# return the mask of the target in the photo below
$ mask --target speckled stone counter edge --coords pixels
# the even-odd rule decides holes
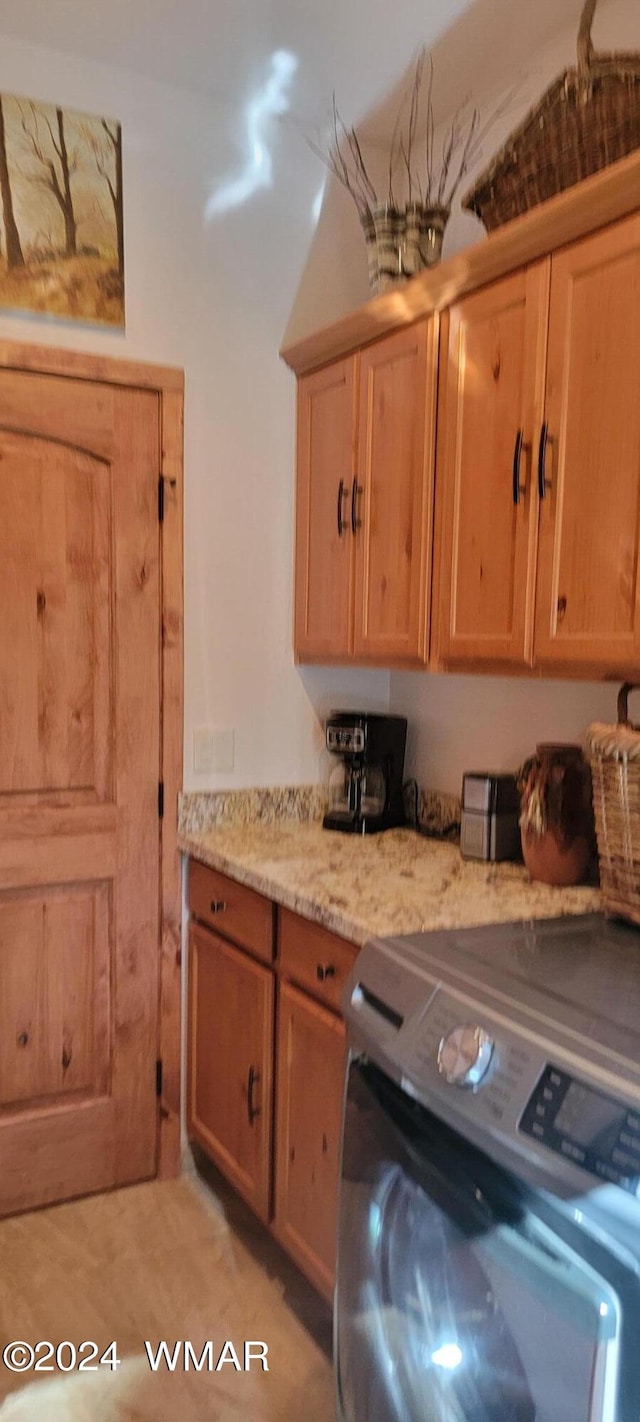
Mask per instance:
[[[185,836],[225,825],[241,826],[256,823],[270,824],[283,820],[306,822],[320,819],[326,808],[327,799],[325,786],[320,785],[303,785],[214,792],[189,792],[179,796],[178,834]],[[418,797],[418,816],[420,826],[431,833],[454,838],[460,835],[460,799],[456,795],[420,789]]]
[[[223,825],[244,826],[256,823],[268,824],[283,820],[306,822],[321,819],[326,806],[326,791],[322,785],[302,785],[298,786],[270,787],[212,792],[194,792],[182,794],[179,798],[178,833],[182,835],[205,832]]]
[[[561,890],[530,881],[523,865],[462,861],[457,845],[439,839],[426,839],[407,829],[389,830],[385,835],[345,836],[325,832],[318,821],[286,821],[225,826],[178,836],[181,852],[227,875],[248,887],[359,945],[372,936],[459,928],[479,924],[592,912],[599,907],[599,896],[593,889],[582,887]]]

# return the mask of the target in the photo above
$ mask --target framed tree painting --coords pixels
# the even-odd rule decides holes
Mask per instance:
[[[0,94],[0,307],[44,313],[77,320],[124,327],[124,254],[121,125],[115,121],[7,94]]]

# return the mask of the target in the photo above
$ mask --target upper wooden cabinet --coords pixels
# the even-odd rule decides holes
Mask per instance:
[[[354,496],[356,441],[357,357],[350,357],[300,380],[298,390],[297,446],[296,557],[294,627],[295,654],[301,659],[344,658],[352,651],[354,544],[351,528],[351,503]]]
[[[547,261],[502,280],[454,305],[444,318],[441,344],[438,446],[438,514],[439,608],[437,649],[442,661],[451,666],[480,660],[515,665],[531,660],[538,504],[534,475],[534,444],[542,419],[549,277]]]
[[[438,465],[438,630],[433,653],[442,666],[492,667],[501,663],[570,674],[623,676],[635,674],[640,654],[640,405],[636,399],[640,365],[640,217],[632,217],[579,242],[459,303],[444,321]]]
[[[541,499],[534,655],[537,667],[637,676],[640,653],[640,399],[640,217],[630,218],[562,251],[552,258],[546,393],[544,420],[548,437],[545,468],[541,472]]]
[[[430,579],[437,323],[431,318],[384,339],[361,353],[301,379],[298,389],[298,473],[296,527],[295,653],[302,660],[344,660],[354,657],[361,662],[418,664],[426,660]]]
[[[640,662],[640,199],[640,157],[636,153],[528,213],[476,244],[283,353],[300,378],[295,651],[299,659],[385,665],[464,669],[634,679]],[[433,443],[437,387],[437,440]],[[435,531],[432,590],[432,525]]]
[[[428,617],[431,569],[435,403],[437,371],[437,322],[425,320],[364,350],[360,359],[359,433],[354,528],[356,548],[356,583],[354,649],[357,660],[424,662],[427,658]]]

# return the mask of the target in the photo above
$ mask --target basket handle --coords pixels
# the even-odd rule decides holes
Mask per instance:
[[[633,726],[628,717],[628,697],[630,692],[634,690],[640,690],[640,684],[627,682],[622,685],[618,694],[617,705],[618,724],[630,726],[634,729],[640,729],[640,728]]]
[[[591,37],[591,30],[597,3],[597,0],[585,0],[580,20],[577,43],[577,65],[580,78],[589,81],[591,76],[592,63],[594,56],[594,48]]]

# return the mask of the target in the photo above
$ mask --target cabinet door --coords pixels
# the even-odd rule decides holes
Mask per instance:
[[[190,929],[189,993],[190,1001],[188,1091],[188,1128],[190,1133],[264,1221],[269,1219],[274,985],[272,972],[208,931],[192,925]]]
[[[444,323],[441,350],[441,394],[437,482],[438,518],[438,630],[433,653],[446,666],[487,664],[522,665],[532,660],[533,608],[538,507],[532,453],[534,434],[540,424],[544,387],[549,265],[546,261],[500,281],[454,305]]]
[[[396,661],[414,663],[427,660],[428,598],[430,590],[435,402],[437,371],[437,321],[435,317],[420,322],[365,349],[361,355],[359,417],[358,480],[354,510],[356,530],[356,593],[354,647],[356,657],[390,664]]]
[[[294,652],[299,659],[338,659],[348,656],[352,649],[354,543],[351,521],[351,499],[355,469],[357,357],[350,357],[301,379],[298,385],[296,549],[294,629]]]
[[[540,523],[534,660],[542,668],[566,667],[620,676],[637,673],[640,650],[640,587],[638,571],[640,527],[640,218],[632,217],[552,257],[546,408],[545,413],[549,435]]]
[[[343,1084],[345,1060],[345,1034],[342,1020],[284,982],[280,987],[278,1030],[276,1184],[274,1232],[314,1284],[330,1299],[332,1295],[335,1261]]]

